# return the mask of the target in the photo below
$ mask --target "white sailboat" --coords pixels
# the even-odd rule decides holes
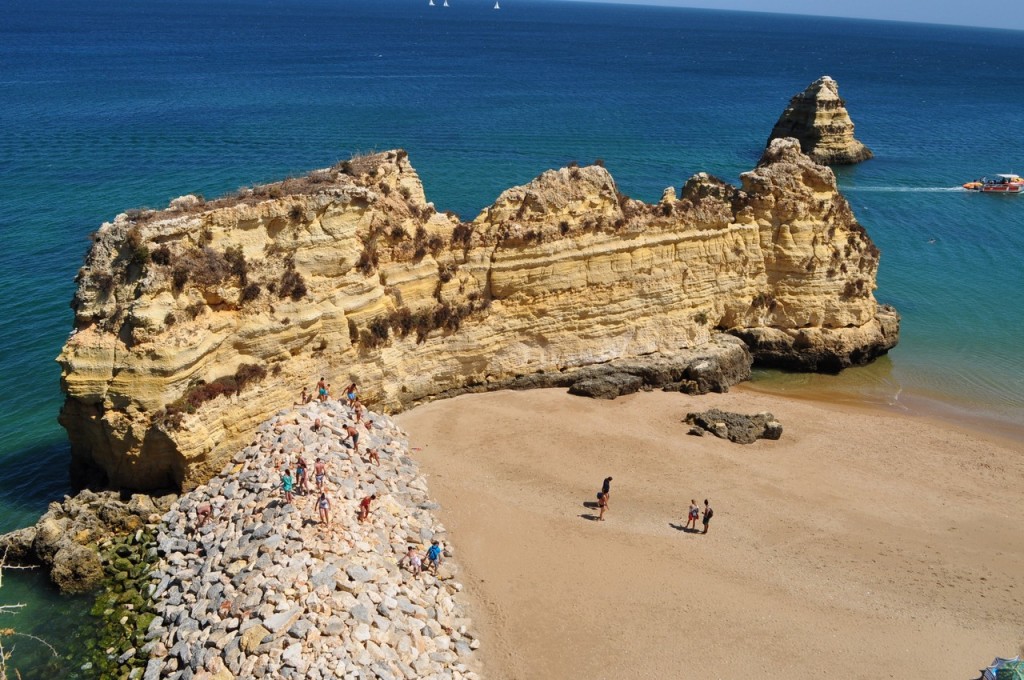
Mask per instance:
[[[496,0],[493,10],[499,10],[500,8],[499,1]]]
[[[429,0],[428,6],[435,6],[434,0]]]
[[[443,5],[443,7],[449,7],[448,0],[444,0]]]

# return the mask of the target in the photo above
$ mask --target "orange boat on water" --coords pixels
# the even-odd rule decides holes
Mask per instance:
[[[1012,174],[998,174],[991,178],[985,177],[962,185],[964,189],[971,191],[977,191],[985,193],[1014,194],[1024,193],[1024,178],[1014,173]]]

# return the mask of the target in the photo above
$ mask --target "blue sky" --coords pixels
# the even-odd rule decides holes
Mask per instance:
[[[1024,0],[893,0],[855,0],[843,3],[827,3],[820,0],[596,0],[624,4],[661,5],[728,10],[755,11],[888,20],[990,27],[1024,30]]]

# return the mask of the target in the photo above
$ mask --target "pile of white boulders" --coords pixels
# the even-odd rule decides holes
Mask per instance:
[[[261,426],[249,446],[238,453],[218,477],[180,498],[162,520],[158,540],[161,563],[153,573],[152,595],[158,612],[148,631],[146,678],[382,678],[477,678],[479,670],[473,651],[480,645],[470,632],[444,531],[431,512],[438,507],[428,499],[426,484],[408,453],[406,436],[389,417],[368,412],[358,418],[351,408],[334,401],[301,405],[275,415]],[[435,573],[414,573],[401,561],[410,545],[423,555],[434,539],[445,549],[442,563]],[[295,461],[300,453],[308,463],[309,491],[286,503],[280,479],[286,468],[295,476]],[[326,487],[331,506],[329,527],[319,523],[314,468],[316,457],[326,464]],[[359,501],[375,493],[367,522],[358,522]],[[212,506],[212,517],[196,531],[198,509],[207,502]],[[355,451],[344,427],[353,425],[359,434],[359,452]],[[368,461],[367,450],[377,449],[380,464]]]

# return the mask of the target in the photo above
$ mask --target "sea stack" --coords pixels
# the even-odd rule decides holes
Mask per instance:
[[[99,229],[77,282],[74,331],[60,356],[66,400],[60,418],[70,437],[75,482],[135,489],[192,489],[210,479],[263,421],[323,375],[334,393],[356,382],[365,405],[391,414],[430,400],[470,391],[558,386],[597,396],[612,396],[650,386],[695,393],[724,390],[749,376],[751,359],[792,369],[837,371],[885,353],[898,338],[898,316],[873,298],[879,252],[838,191],[833,172],[802,154],[795,139],[776,139],[738,188],[701,172],[653,206],[623,195],[602,165],[547,170],[527,185],[510,188],[471,222],[433,208],[404,150],[353,158],[337,166],[207,203],[194,196],[174,200],[166,211],[128,211]]]
[[[827,75],[813,82],[806,90],[794,96],[774,127],[768,141],[768,146],[773,139],[789,137],[795,138],[800,142],[801,150],[817,162],[826,165],[845,165],[858,163],[873,157],[872,151],[854,137],[854,125],[846,109],[845,102],[839,95],[837,82]]]

